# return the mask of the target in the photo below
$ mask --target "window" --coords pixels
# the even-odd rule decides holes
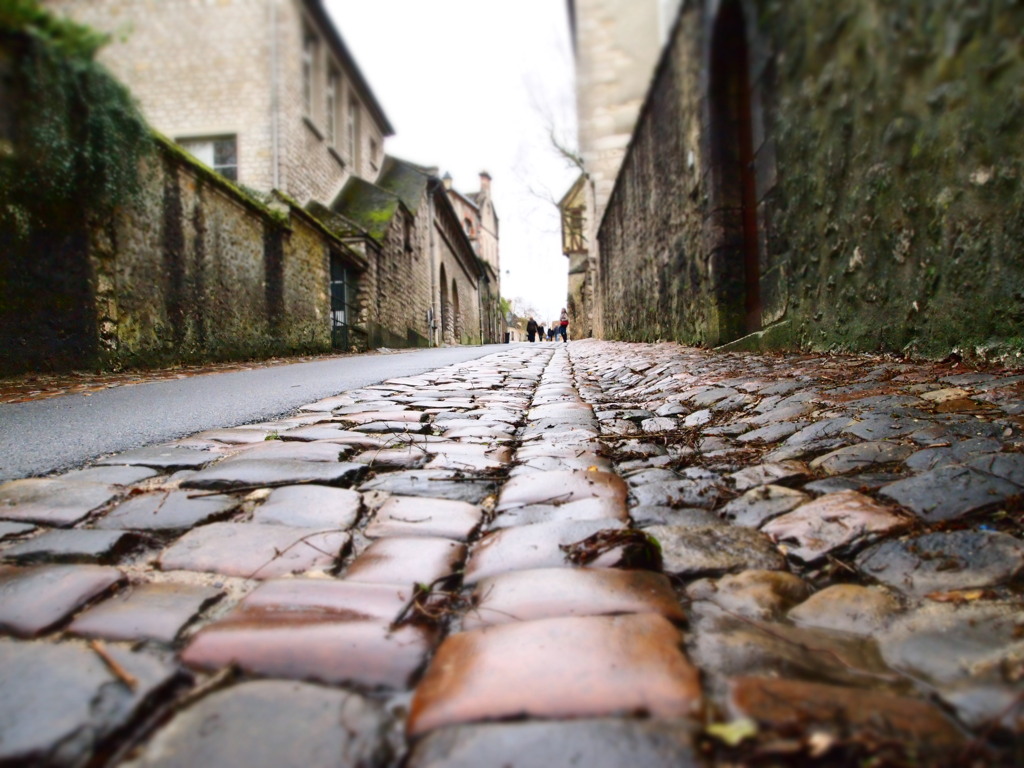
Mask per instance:
[[[348,104],[347,125],[347,148],[350,161],[353,167],[353,171],[358,174],[359,170],[359,102],[355,97],[351,97]]]
[[[562,208],[562,221],[563,253],[567,255],[573,253],[586,253],[587,249],[584,236],[585,222],[584,210],[582,206]]]
[[[413,250],[413,221],[411,216],[406,216],[403,221],[404,231],[404,248],[407,253],[411,253]]]
[[[318,45],[316,37],[312,33],[306,32],[303,42],[302,73],[303,107],[306,115],[312,117],[313,113],[315,76]]]
[[[178,138],[178,144],[198,159],[231,181],[238,181],[237,142],[236,136],[232,136],[188,138]]]
[[[377,141],[374,139],[370,139],[369,145],[370,149],[370,162],[372,170],[377,170],[378,166],[378,155],[379,147]]]
[[[326,115],[326,129],[327,141],[330,146],[335,146],[337,142],[337,125],[336,121],[337,111],[337,97],[339,82],[340,79],[337,70],[331,70],[328,76],[326,91],[325,105]]]

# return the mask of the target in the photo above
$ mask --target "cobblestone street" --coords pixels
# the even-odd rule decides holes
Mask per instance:
[[[1024,542],[1024,374],[868,356],[764,356],[717,353],[672,345],[587,341],[513,345],[479,360],[345,392],[273,422],[210,431],[173,443],[110,456],[62,476],[14,480],[0,490],[0,766],[402,766],[406,768],[745,765],[1019,765],[1024,763]]]

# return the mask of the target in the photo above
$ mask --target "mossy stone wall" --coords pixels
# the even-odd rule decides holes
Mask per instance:
[[[775,97],[768,124],[778,146],[778,199],[768,223],[770,258],[790,264],[788,287],[794,341],[814,347],[902,350],[941,357],[955,350],[974,356],[1017,355],[1024,342],[1024,3],[1001,0],[842,0],[831,3],[764,3],[761,24],[775,52]]]
[[[329,245],[325,235],[298,216],[286,217],[250,200],[211,173],[167,149],[146,165],[144,190],[138,203],[121,211],[114,221],[94,230],[91,258],[96,280],[101,342],[100,365],[114,367],[322,352],[330,350]]]
[[[754,131],[764,143],[757,162],[762,318],[775,345],[816,350],[887,350],[940,358],[951,353],[1020,363],[1024,337],[1024,4],[1017,0],[851,0],[744,0],[756,98]],[[709,15],[720,3],[688,4],[647,101],[600,232],[606,332],[617,338],[666,338],[692,343],[715,343],[715,264],[708,254],[710,232],[707,136],[691,137],[694,125],[706,134],[705,107],[698,85],[707,56]]]
[[[57,223],[35,235],[36,259],[4,259],[0,279],[0,370],[5,373],[76,368],[116,369],[330,351],[329,252],[338,243],[302,217],[271,210],[160,141],[142,167],[142,188],[135,200],[102,221]]]
[[[600,290],[603,295],[603,316],[598,324],[606,338],[640,341],[671,339],[692,345],[708,342],[709,300],[712,290],[709,260],[704,252],[702,223],[705,207],[700,172],[693,153],[699,150],[700,117],[699,104],[699,14],[692,10],[685,12],[674,39],[655,75],[651,95],[641,112],[631,145],[624,159],[599,230]]]

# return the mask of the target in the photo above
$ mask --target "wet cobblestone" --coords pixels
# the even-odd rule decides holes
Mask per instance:
[[[264,424],[217,430],[112,457],[60,477],[12,481],[0,488],[0,720],[0,763],[67,766],[280,765],[450,766],[673,765],[1014,765],[1024,762],[1024,522],[1024,378],[1011,371],[964,371],[951,364],[916,364],[884,358],[721,354],[679,347],[582,341],[564,345],[518,345],[469,363],[345,392]]]

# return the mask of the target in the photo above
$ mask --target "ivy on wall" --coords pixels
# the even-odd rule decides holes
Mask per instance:
[[[131,199],[138,191],[139,160],[153,147],[150,132],[130,94],[94,57],[108,38],[84,26],[54,16],[41,9],[36,0],[8,0],[0,5],[0,111],[0,233],[23,243],[40,229],[79,224],[90,214],[105,214]]]

